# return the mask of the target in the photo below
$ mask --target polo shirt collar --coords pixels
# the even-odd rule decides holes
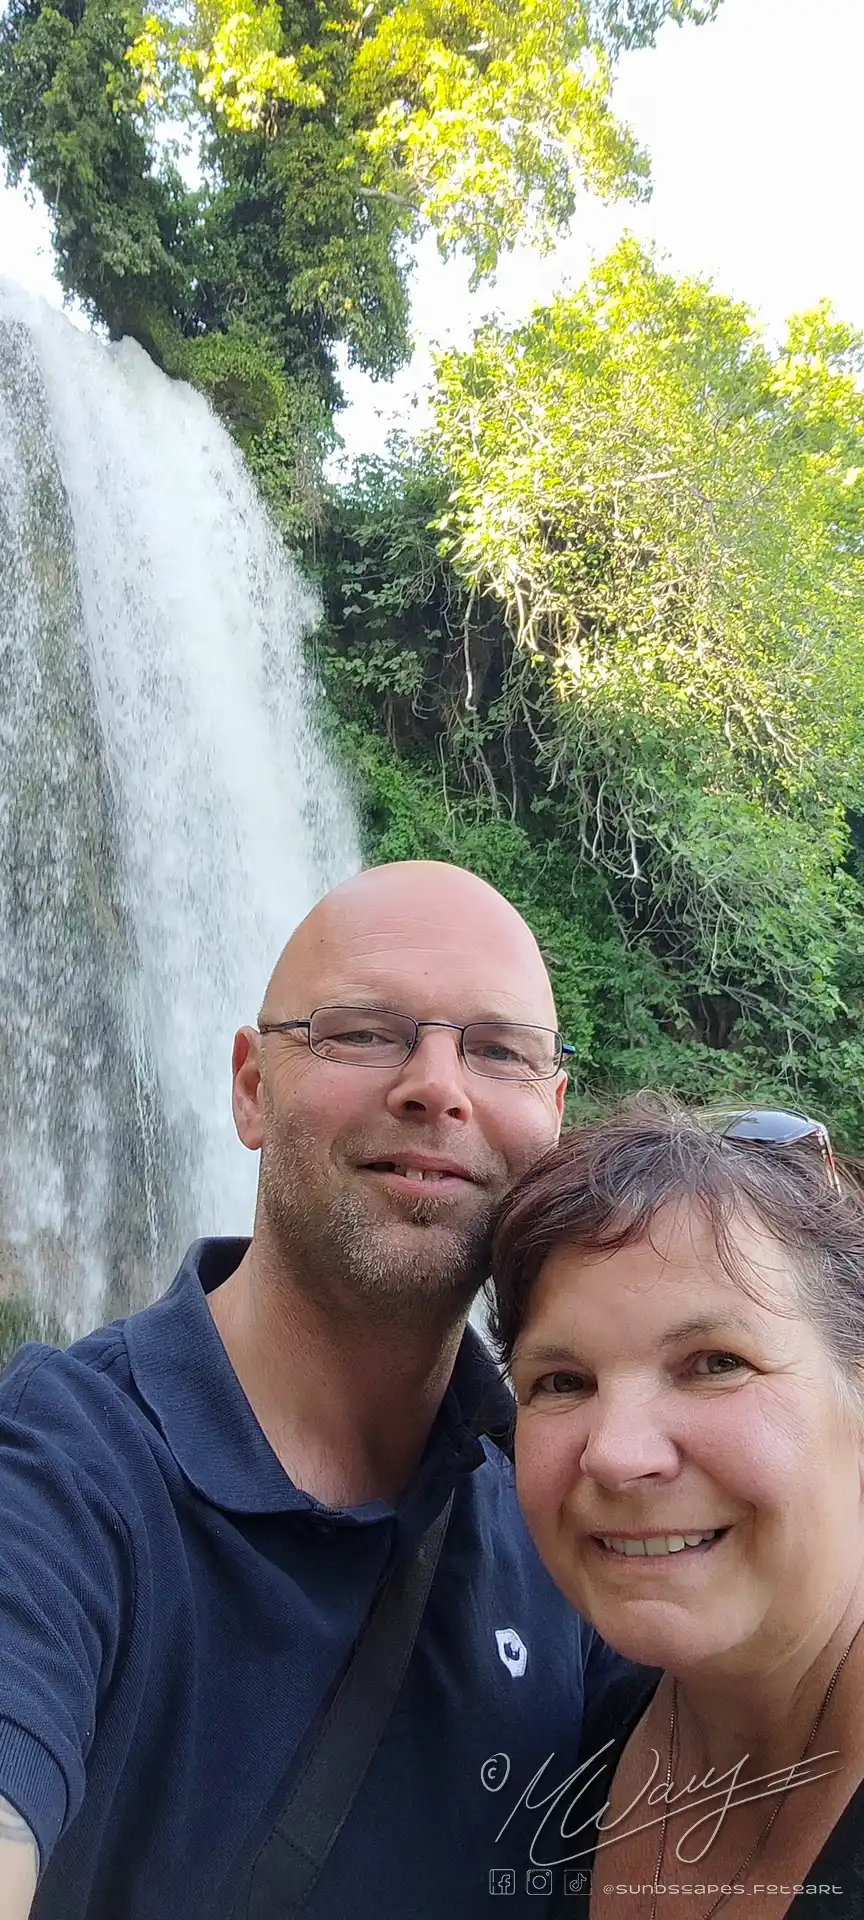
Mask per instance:
[[[192,1244],[169,1290],[151,1306],[130,1317],[122,1326],[134,1384],[185,1477],[207,1501],[224,1510],[250,1514],[289,1512],[334,1513],[294,1486],[282,1467],[253,1414],[208,1308],[206,1295],[231,1276],[249,1246],[248,1239],[209,1238]],[[452,1376],[415,1477],[399,1509],[444,1502],[457,1477],[480,1466],[485,1456],[479,1433],[491,1433],[499,1444],[510,1422],[513,1401],[480,1337],[468,1326],[460,1344]],[[372,1521],[394,1512],[386,1503],[370,1503],[362,1508],[339,1510],[346,1520]]]

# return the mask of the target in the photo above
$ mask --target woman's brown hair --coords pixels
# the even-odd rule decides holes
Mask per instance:
[[[840,1194],[832,1185],[817,1144],[811,1140],[781,1147],[728,1138],[710,1118],[658,1100],[656,1104],[631,1105],[599,1124],[573,1130],[514,1186],[500,1208],[493,1238],[491,1332],[507,1365],[530,1304],[532,1289],[548,1254],[563,1244],[591,1258],[649,1238],[654,1217],[670,1204],[697,1207],[710,1224],[721,1258],[738,1282],[748,1284],[729,1232],[733,1216],[744,1217],[767,1232],[789,1255],[802,1311],[815,1323],[843,1377],[864,1384],[864,1201],[857,1170],[848,1162],[841,1171]]]

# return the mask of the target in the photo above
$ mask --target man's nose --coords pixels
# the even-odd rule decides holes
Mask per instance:
[[[388,1105],[393,1113],[422,1112],[432,1119],[447,1114],[465,1120],[471,1118],[472,1104],[468,1083],[470,1076],[461,1055],[459,1031],[427,1026],[421,1029],[415,1049],[402,1069],[388,1096]]]
[[[665,1398],[661,1393],[634,1388],[597,1393],[591,1411],[591,1422],[587,1439],[580,1458],[580,1472],[611,1490],[619,1490],[630,1483],[653,1477],[663,1480],[674,1478],[680,1467],[679,1450],[665,1412]]]

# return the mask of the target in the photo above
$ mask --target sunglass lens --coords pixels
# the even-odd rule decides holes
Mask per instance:
[[[811,1134],[820,1135],[823,1130],[819,1123],[805,1116],[779,1111],[765,1111],[755,1110],[743,1114],[724,1130],[724,1136],[731,1139],[749,1140],[766,1144],[781,1145],[798,1141]]]

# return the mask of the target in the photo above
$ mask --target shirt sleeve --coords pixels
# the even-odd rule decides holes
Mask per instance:
[[[86,1755],[93,1737],[99,1700],[112,1676],[122,1642],[122,1623],[132,1602],[132,1556],[126,1528],[108,1492],[118,1475],[111,1451],[109,1392],[104,1382],[64,1354],[31,1347],[22,1349],[0,1380],[0,1795],[13,1805],[35,1834],[42,1868],[60,1834],[79,1809],[84,1793]]]

